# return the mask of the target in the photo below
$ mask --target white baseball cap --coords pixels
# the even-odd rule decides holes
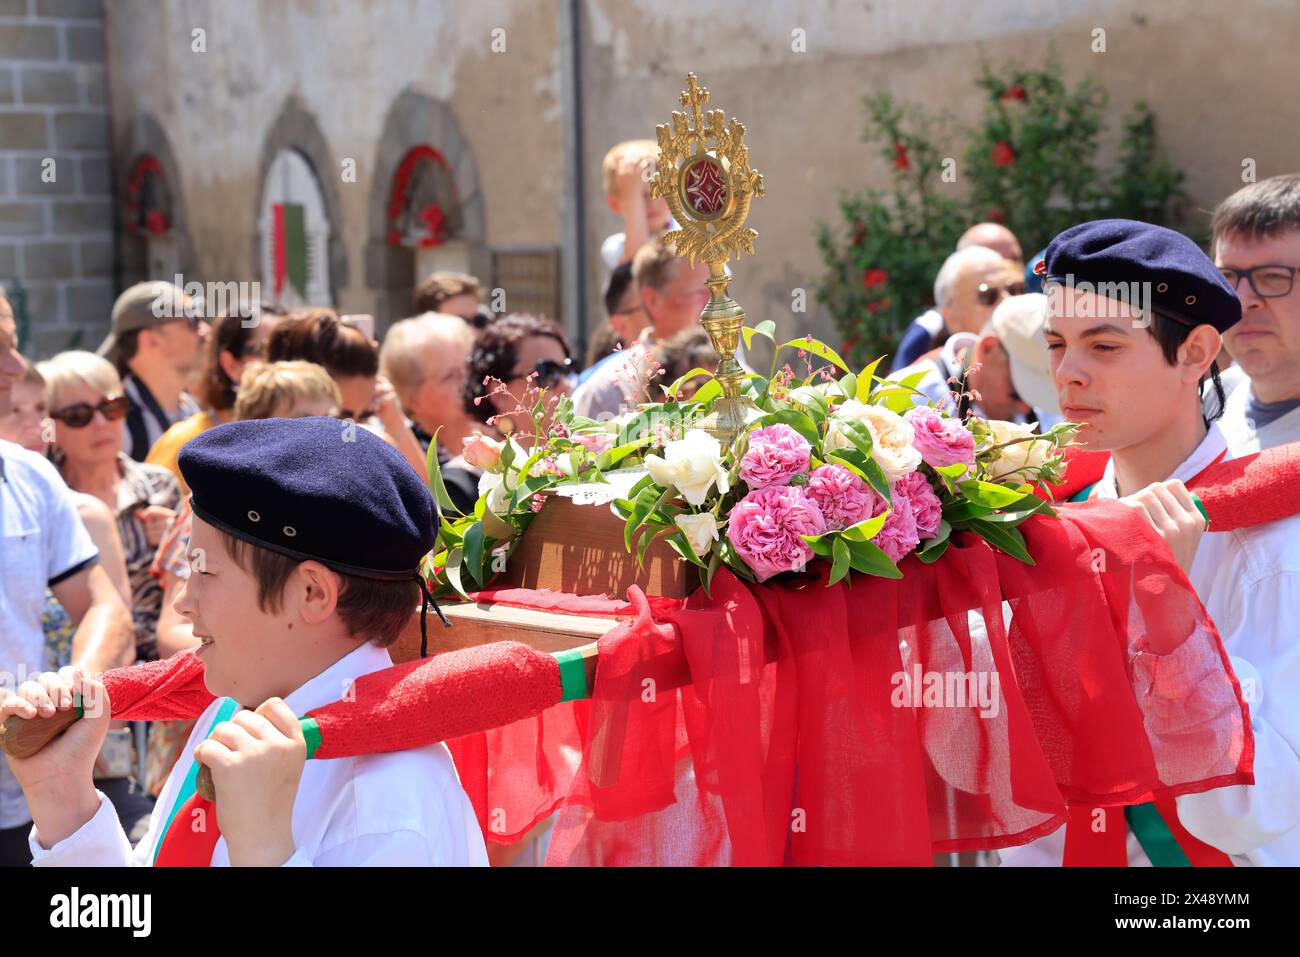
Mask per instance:
[[[1047,297],[1039,292],[1005,298],[996,308],[991,318],[994,331],[1010,358],[1010,372],[1013,386],[1022,399],[1041,413],[1057,417],[1061,415],[1052,375],[1044,332],[1047,310]]]

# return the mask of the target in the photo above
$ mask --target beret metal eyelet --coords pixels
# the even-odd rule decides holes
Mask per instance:
[[[1168,284],[1163,282],[1158,284],[1156,288],[1157,292],[1163,293],[1168,290]]]
[[[248,519],[253,522],[260,522],[261,518],[260,514],[254,510],[249,510],[247,514]]]
[[[288,537],[294,537],[298,534],[294,527],[285,525],[282,530],[284,535]]]
[[[1195,295],[1190,295],[1186,297],[1185,302],[1188,305],[1194,305],[1197,301]]]

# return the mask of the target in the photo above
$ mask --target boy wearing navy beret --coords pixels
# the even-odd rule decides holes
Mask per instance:
[[[1216,625],[1249,705],[1255,745],[1254,784],[1177,797],[1176,806],[1141,805],[1106,817],[1126,831],[1128,864],[1185,865],[1192,863],[1300,865],[1300,700],[1290,691],[1300,684],[1300,644],[1294,640],[1294,622],[1300,614],[1300,517],[1229,532],[1210,532],[1184,484],[1211,464],[1232,456],[1220,427],[1204,415],[1203,388],[1217,388],[1220,335],[1241,319],[1241,303],[1212,261],[1189,239],[1166,228],[1125,220],[1104,220],[1073,227],[1053,239],[1039,268],[1049,300],[1045,335],[1056,389],[1065,419],[1085,423],[1077,439],[1088,447],[1111,452],[1107,471],[1090,496],[1122,499],[1141,510],[1172,550]],[[1006,865],[1060,865],[1065,854],[1086,850],[1090,834],[1065,834],[1073,825],[1023,847],[1000,852]],[[1175,725],[1155,733],[1193,734],[1196,719],[1172,701],[1166,711]]]
[[[220,426],[186,443],[178,464],[193,494],[192,573],[175,604],[193,624],[209,690],[219,698],[201,716],[158,800],[149,830],[138,846],[131,848],[107,800],[92,787],[91,769],[108,717],[88,715],[36,755],[13,763],[15,773],[34,797],[31,845],[36,866],[154,864],[299,866],[487,864],[482,834],[445,745],[392,753],[306,762],[306,744],[296,716],[347,697],[354,679],[393,665],[387,649],[417,608],[419,560],[433,546],[439,518],[428,491],[405,460],[379,437],[330,418],[249,420]],[[102,694],[102,684],[71,673],[42,676],[51,703],[71,707],[71,691]],[[216,821],[207,820],[195,795],[196,755],[210,768],[217,795]],[[11,697],[0,712],[33,716]],[[63,782],[60,794],[38,784],[53,779]]]

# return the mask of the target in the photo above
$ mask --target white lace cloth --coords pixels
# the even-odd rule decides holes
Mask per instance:
[[[580,505],[603,505],[608,504],[619,498],[627,498],[630,489],[648,473],[642,468],[614,470],[604,473],[608,483],[578,483],[557,485],[548,491],[568,498]]]

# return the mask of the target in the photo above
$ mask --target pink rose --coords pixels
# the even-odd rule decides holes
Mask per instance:
[[[614,436],[604,432],[597,433],[585,433],[576,435],[572,438],[594,455],[599,455],[613,446]]]
[[[479,432],[475,432],[464,438],[462,455],[467,463],[473,468],[481,470],[488,470],[493,468],[499,463],[501,451],[504,444],[488,437]]]
[[[809,498],[800,486],[772,486],[748,492],[730,511],[726,536],[738,555],[744,560],[760,582],[780,573],[803,567],[813,556],[813,550],[800,536],[824,534],[827,525],[816,503]]]
[[[794,476],[806,472],[809,466],[811,447],[808,441],[797,431],[785,424],[775,424],[754,431],[750,434],[748,447],[741,460],[739,472],[741,478],[751,490],[787,485]]]
[[[820,466],[812,472],[806,487],[806,494],[816,503],[825,519],[828,531],[841,530],[878,514],[885,509],[884,501],[867,483],[843,466],[831,464]]]
[[[936,409],[926,406],[918,406],[908,411],[904,417],[914,428],[913,447],[920,452],[925,463],[935,468],[958,464],[973,466],[975,459],[975,443],[973,435],[958,420],[942,416]]]
[[[892,512],[882,528],[872,540],[880,548],[896,563],[914,551],[920,540],[914,514],[907,498],[895,486],[891,491]]]
[[[937,533],[942,516],[942,505],[929,481],[920,472],[914,472],[895,484],[894,492],[904,497],[909,504],[915,520],[917,533],[920,539],[931,538]]]

